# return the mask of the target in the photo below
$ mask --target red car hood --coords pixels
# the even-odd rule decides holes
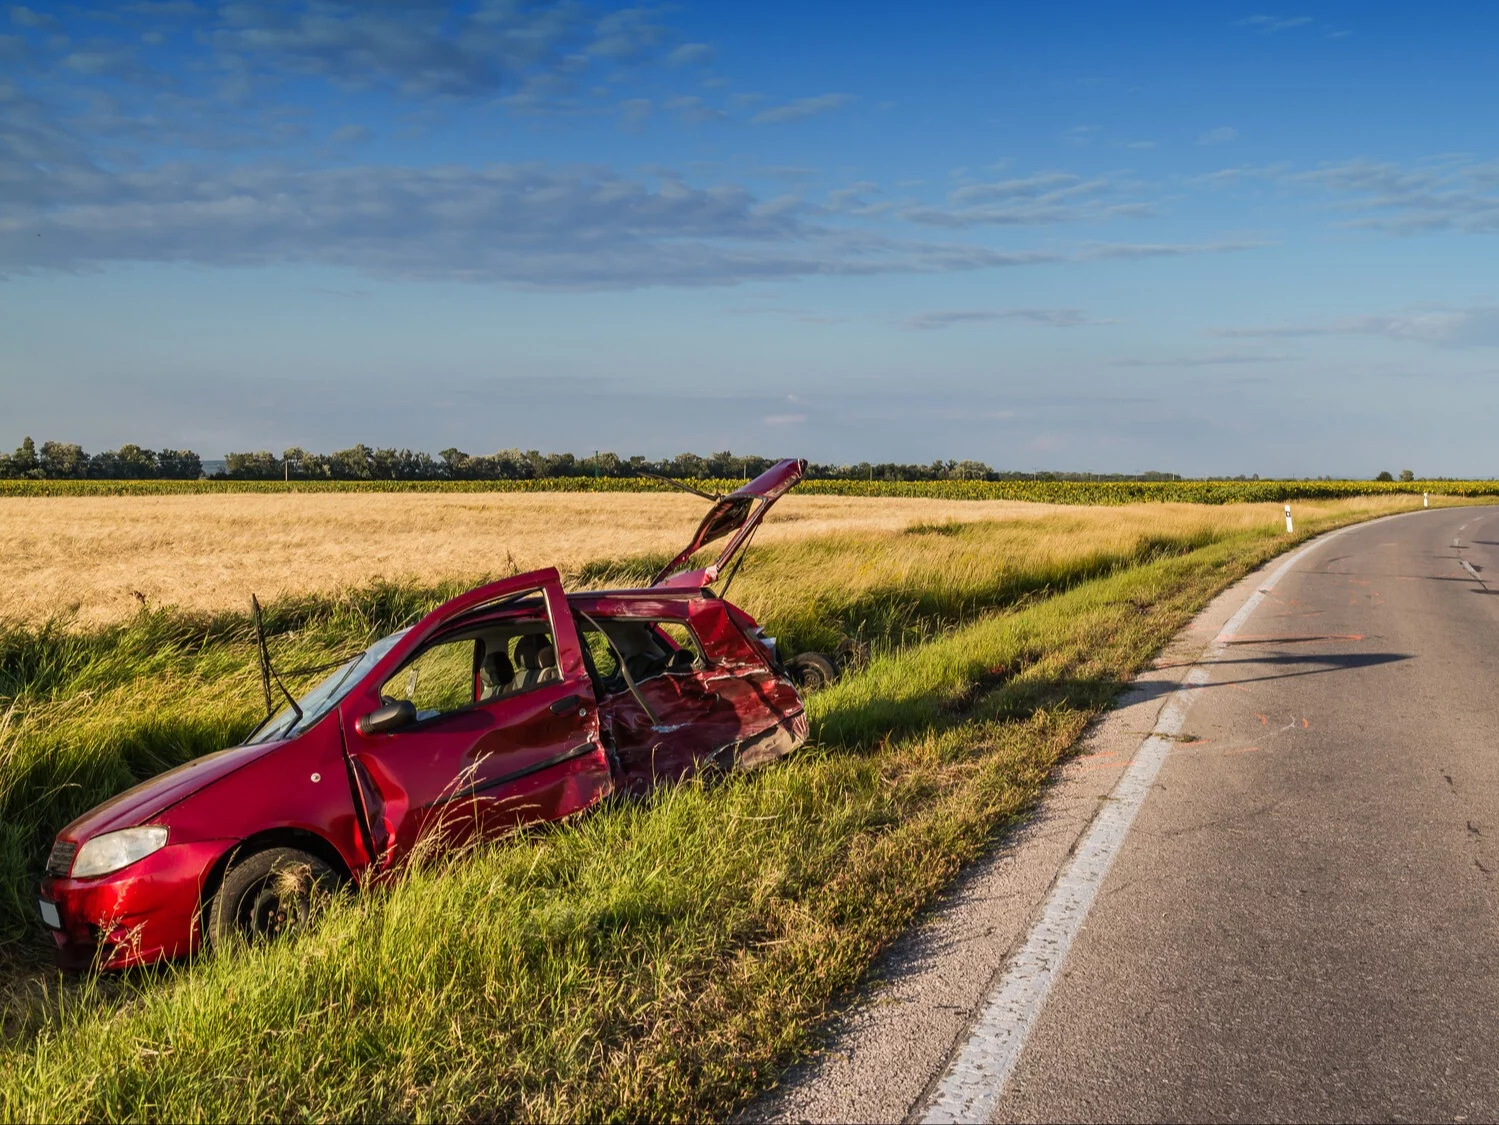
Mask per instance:
[[[258,745],[234,747],[205,755],[147,780],[99,805],[70,824],[59,833],[59,838],[80,842],[102,833],[147,822],[192,793],[283,746],[285,742],[272,742]]]

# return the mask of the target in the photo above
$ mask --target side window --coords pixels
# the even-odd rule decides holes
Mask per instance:
[[[697,638],[686,624],[675,621],[657,622],[656,629],[675,645],[675,650],[671,655],[667,670],[672,672],[689,671],[706,666],[707,662]]]
[[[557,657],[550,633],[543,631],[534,623],[520,626],[511,625],[489,634],[479,640],[478,689],[480,703],[514,695],[560,679]]]
[[[386,703],[408,700],[416,707],[419,719],[427,719],[468,706],[475,701],[475,676],[476,640],[466,639],[440,643],[426,648],[394,674],[381,688],[381,697]]]

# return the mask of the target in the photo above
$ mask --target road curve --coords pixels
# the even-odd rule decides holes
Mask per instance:
[[[1492,1120],[1499,1116],[1499,580],[1499,507],[1422,511],[1346,530],[1300,556],[1233,632],[1176,682],[1147,676],[1128,704],[1136,711],[1176,699],[1181,726],[1027,1032],[1010,1077],[983,1102],[997,1120]],[[944,1069],[968,1047],[997,981],[951,987],[936,1003],[925,995],[946,986],[930,942],[903,984],[899,965],[887,997],[835,1038],[830,1057],[758,1108],[779,1119],[919,1119],[931,1113]],[[1049,885],[1025,874],[1027,854],[1050,852],[1054,872],[1084,829],[1062,818],[982,878],[993,886],[955,905],[951,939],[937,944],[959,962],[987,941],[1002,941],[996,965],[1022,946]],[[952,1040],[939,1062],[926,1045],[949,1028]],[[921,1074],[890,1067],[901,1053]],[[963,1009],[961,1028],[939,1009]]]

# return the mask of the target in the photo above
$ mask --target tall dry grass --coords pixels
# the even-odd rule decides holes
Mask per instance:
[[[33,623],[64,615],[75,629],[124,622],[143,607],[173,605],[192,612],[239,611],[253,590],[265,600],[337,590],[381,579],[429,585],[554,565],[579,575],[609,560],[669,555],[682,546],[704,510],[703,501],[681,494],[331,492],[267,494],[241,493],[157,496],[0,497],[0,557],[6,560],[6,581],[0,585],[0,619]],[[1014,502],[793,495],[777,504],[755,541],[762,548],[813,538],[977,521],[1009,520],[1019,528],[1048,519],[1054,551],[1067,555],[1075,537],[1191,534],[1192,530],[1271,526],[1280,516],[1276,504],[1213,506],[1156,503],[1094,509]],[[821,549],[822,561],[853,551],[842,572],[860,583],[899,581],[901,557],[846,546],[843,539]],[[1346,511],[1411,499],[1340,500]],[[1311,519],[1335,502],[1297,504]],[[1007,556],[993,552],[980,566],[1005,565]],[[922,549],[941,550],[936,535]]]
[[[7,559],[7,580],[0,588],[0,619],[36,622],[62,613],[83,628],[123,621],[146,604],[209,612],[242,608],[253,590],[264,600],[362,585],[380,578],[426,584],[552,566],[573,572],[600,560],[673,554],[686,542],[705,509],[704,501],[678,493],[330,493],[0,498],[0,558]],[[918,521],[1030,519],[1054,510],[1056,506],[1015,503],[791,495],[778,504],[757,537],[763,545],[842,531],[890,531]]]

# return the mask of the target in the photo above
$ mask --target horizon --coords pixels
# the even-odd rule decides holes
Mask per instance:
[[[1024,472],[1138,473],[1151,463],[1192,478],[1365,479],[1407,467],[1458,480],[1494,475],[1485,423],[1499,406],[1499,314],[1490,238],[1499,228],[1499,174],[1485,108],[1499,81],[1487,57],[1499,17],[1492,8],[1377,4],[958,6],[923,12],[893,4],[682,8],[467,3],[444,9],[416,1],[373,8],[341,4],[14,5],[0,19],[0,199],[4,414],[20,429],[102,450],[126,441],[203,451],[351,447],[637,449],[654,460],[688,449],[783,448],[824,463],[973,460]]]
[[[589,476],[589,464],[600,458],[613,459],[604,475],[664,474],[681,477],[732,478],[733,474],[671,472],[669,462],[689,458],[703,461],[756,462],[756,472],[780,458],[731,450],[701,454],[690,451],[654,460],[643,454],[621,454],[614,450],[598,450],[583,454],[566,450],[523,450],[516,447],[473,453],[452,447],[437,452],[404,446],[374,447],[358,442],[347,449],[322,451],[291,448],[278,452],[266,449],[243,449],[208,458],[187,447],[162,449],[161,455],[198,457],[205,478],[228,473],[231,458],[270,457],[273,467],[305,458],[331,459],[363,449],[366,456],[383,453],[427,457],[438,467],[447,462],[449,454],[482,459],[511,457],[545,461],[564,457],[577,472],[536,472],[537,477]],[[1354,482],[1389,479],[1405,483],[1427,481],[1494,480],[1496,476],[1461,477],[1420,474],[1407,467],[1398,470],[1380,469],[1373,477],[1328,473],[1299,477],[1280,477],[1254,472],[1224,476],[1186,474],[1159,468],[1096,471],[1044,466],[1028,470],[977,461],[938,457],[928,462],[858,461],[822,462],[807,458],[809,479],[836,471],[895,471],[897,481],[901,471],[932,472],[945,465],[947,470],[981,471],[991,479],[1042,477],[1127,480],[1324,481]],[[157,452],[134,443],[121,443],[115,448],[89,451],[77,443],[56,442],[79,452],[85,460],[113,456],[128,449],[151,455]],[[33,442],[33,457],[56,439],[35,442],[31,435],[24,435],[23,442]],[[129,480],[133,476],[87,472],[90,479]],[[0,480],[5,480],[11,458],[0,451]],[[453,479],[508,479],[483,475]],[[636,468],[633,474],[615,473],[615,468]],[[400,477],[373,476],[370,480],[405,479]],[[343,475],[328,479],[361,479]],[[960,473],[949,479],[970,479]],[[15,455],[20,455],[25,446],[18,445]],[[294,480],[325,479],[302,476]]]

